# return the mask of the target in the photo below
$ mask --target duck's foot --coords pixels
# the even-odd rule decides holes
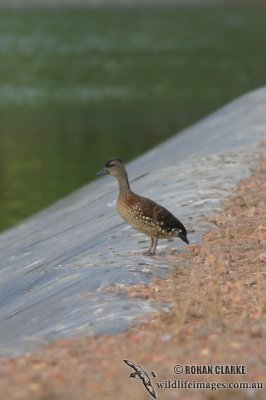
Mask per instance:
[[[143,252],[143,255],[148,256],[153,256],[156,254],[150,250]]]

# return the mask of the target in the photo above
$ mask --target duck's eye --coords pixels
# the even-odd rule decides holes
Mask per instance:
[[[115,167],[120,164],[122,163],[122,162],[121,158],[113,158],[109,160],[105,163],[105,167],[110,168]]]
[[[106,167],[111,168],[115,166],[117,164],[113,163],[108,163],[107,162]]]

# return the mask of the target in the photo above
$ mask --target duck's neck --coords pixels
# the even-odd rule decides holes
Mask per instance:
[[[125,171],[124,173],[120,175],[117,177],[119,184],[119,190],[120,194],[121,194],[126,191],[129,191],[130,189],[130,187],[127,174]]]

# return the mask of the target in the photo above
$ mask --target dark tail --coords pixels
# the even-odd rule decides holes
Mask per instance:
[[[179,233],[179,237],[185,242],[188,244],[189,244],[189,242],[187,238],[187,233],[185,232],[181,232],[183,233]]]

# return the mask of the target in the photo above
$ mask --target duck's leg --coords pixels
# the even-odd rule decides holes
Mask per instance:
[[[158,241],[158,237],[151,237],[151,244],[150,251],[151,255],[155,255],[157,243]]]
[[[158,240],[158,238],[156,237],[151,237],[151,243],[150,247],[148,251],[144,252],[144,255],[151,256],[155,255],[156,248]]]

